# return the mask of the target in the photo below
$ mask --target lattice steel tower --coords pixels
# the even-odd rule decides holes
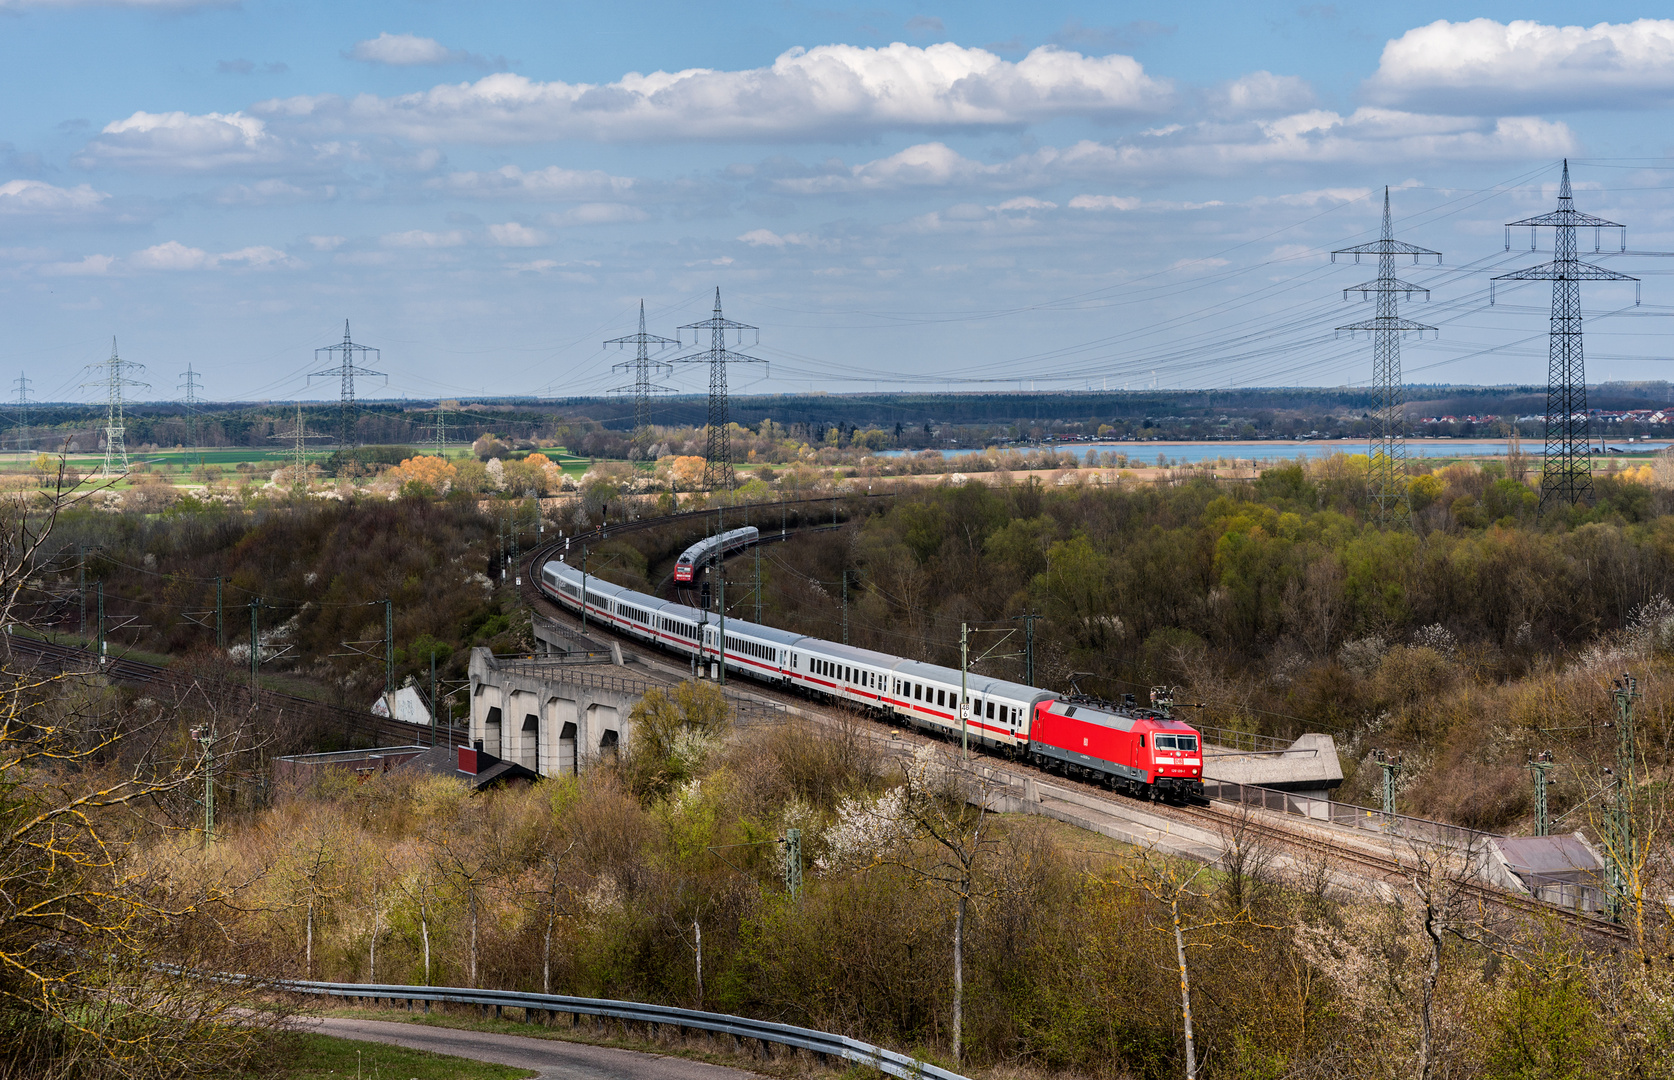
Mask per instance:
[[[650,358],[649,348],[654,345],[659,349],[673,345],[679,345],[678,341],[647,333],[643,300],[640,301],[638,333],[605,341],[604,345],[616,344],[620,348],[628,344],[636,344],[636,356],[634,360],[614,365],[612,370],[627,370],[633,373],[634,381],[631,386],[616,388],[611,393],[634,393],[633,457],[637,460],[648,459],[651,440],[651,394],[656,393],[671,393],[674,389],[652,383],[653,372],[660,374],[673,371],[671,365]]]
[[[438,400],[434,424],[430,425],[437,456],[445,461],[446,455],[445,451],[447,434],[446,409],[443,400]]]
[[[14,382],[14,388],[17,393],[17,405],[19,413],[19,429],[16,441],[16,447],[20,454],[26,454],[30,440],[28,409],[31,381],[21,371],[19,376]]]
[[[91,387],[104,387],[107,392],[107,422],[105,428],[106,441],[104,460],[99,476],[109,478],[126,475],[130,470],[125,444],[124,390],[129,386],[149,389],[149,384],[129,377],[127,373],[145,370],[143,364],[119,359],[116,342],[113,336],[112,353],[109,359],[91,367],[104,370],[104,377],[83,385]]]
[[[675,359],[672,363],[708,363],[710,367],[710,385],[708,401],[708,420],[704,485],[710,491],[732,489],[735,479],[730,447],[730,413],[726,369],[732,363],[768,363],[762,359],[728,350],[725,345],[727,329],[737,332],[739,345],[743,330],[758,331],[756,327],[726,319],[722,313],[720,292],[717,286],[714,308],[710,319],[681,326],[678,330],[693,329],[695,346],[699,330],[711,330],[711,346],[706,351]]]
[[[197,411],[200,400],[198,393],[201,388],[198,375],[189,363],[187,371],[181,375],[185,382],[178,385],[176,389],[184,391],[185,395],[183,401],[186,432],[186,446],[191,447],[197,446]]]
[[[341,379],[339,430],[339,446],[346,449],[354,445],[355,409],[355,379],[356,375],[386,377],[385,373],[358,366],[353,362],[357,351],[363,358],[368,354],[375,354],[381,359],[381,350],[353,343],[350,337],[349,320],[345,319],[345,340],[340,344],[316,349],[316,360],[322,352],[338,360],[338,365],[309,375],[307,379],[337,377]]]
[[[292,483],[293,489],[306,491],[308,470],[307,451],[307,440],[312,439],[329,438],[329,435],[309,433],[306,428],[302,402],[297,402],[296,407],[296,417],[295,426],[291,431],[271,434],[269,438],[275,440],[289,440],[292,444]]]
[[[1363,300],[1375,298],[1377,309],[1374,318],[1336,328],[1354,333],[1364,330],[1371,336],[1374,347],[1372,428],[1368,438],[1369,470],[1369,494],[1382,524],[1410,525],[1410,516],[1400,343],[1405,334],[1436,329],[1398,316],[1398,296],[1410,299],[1415,292],[1428,299],[1429,290],[1396,278],[1394,257],[1410,255],[1415,265],[1423,258],[1434,256],[1440,265],[1441,253],[1393,239],[1389,192],[1386,186],[1380,239],[1372,242],[1334,251],[1331,257],[1353,254],[1357,264],[1364,255],[1377,255],[1379,276],[1373,281],[1345,289],[1344,298],[1358,292]]]
[[[1589,227],[1595,230],[1595,252],[1603,228],[1621,229],[1620,251],[1626,251],[1625,226],[1574,210],[1566,158],[1559,190],[1559,205],[1557,211],[1506,224],[1506,249],[1510,251],[1510,228],[1530,227],[1531,251],[1535,248],[1538,227],[1554,227],[1554,260],[1493,278],[1494,282],[1508,280],[1552,280],[1553,288],[1549,340],[1549,372],[1540,507],[1543,512],[1551,502],[1575,503],[1591,495],[1592,484],[1579,283],[1584,280],[1639,281],[1632,277],[1578,261],[1575,228]]]

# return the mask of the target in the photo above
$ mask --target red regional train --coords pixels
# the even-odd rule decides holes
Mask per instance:
[[[567,609],[580,612],[584,597],[589,618],[715,669],[723,662],[729,671],[828,700],[841,701],[948,738],[969,738],[972,743],[1068,776],[1089,779],[1135,796],[1178,801],[1202,798],[1202,739],[1192,727],[1172,718],[1172,701],[1166,689],[1153,689],[1148,709],[1126,694],[1120,704],[1076,694],[1066,696],[988,676],[862,649],[740,620],[727,619],[723,644],[720,625],[707,611],[640,593],[588,576],[558,559],[545,563],[537,581],[543,593]]]

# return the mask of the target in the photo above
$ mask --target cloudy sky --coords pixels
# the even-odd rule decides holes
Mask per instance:
[[[382,349],[364,397],[597,394],[624,382],[602,340],[631,332],[643,297],[653,333],[706,318],[719,286],[728,317],[760,326],[759,365],[734,372],[735,392],[1343,384],[1367,379],[1370,348],[1333,328],[1368,314],[1341,295],[1371,273],[1326,253],[1374,237],[1386,183],[1402,237],[1444,252],[1443,265],[1404,268],[1432,297],[1407,313],[1440,329],[1405,350],[1409,382],[1543,381],[1548,286],[1501,287],[1489,306],[1489,277],[1536,262],[1524,230],[1507,254],[1503,223],[1553,208],[1560,159],[1570,157],[1579,207],[1630,225],[1629,252],[1606,261],[1645,284],[1588,286],[1590,378],[1667,378],[1674,285],[1653,253],[1674,251],[1670,110],[1674,103],[1674,18],[1613,2],[1587,5],[1588,27],[1564,22],[1574,4],[964,3],[942,7],[832,7],[782,2],[608,4],[286,0],[0,0],[0,388],[22,371],[42,399],[93,400],[83,367],[110,352],[147,365],[148,397],[171,398],[189,362],[213,399],[335,396],[336,385],[307,384],[316,348],[340,340],[346,317],[357,341]],[[707,385],[699,368],[678,367],[667,383],[687,390]]]

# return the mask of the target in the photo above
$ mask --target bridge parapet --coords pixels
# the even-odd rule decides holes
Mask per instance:
[[[1343,783],[1343,775],[1333,738],[1328,734],[1310,733],[1290,742],[1259,736],[1235,737],[1238,733],[1226,733],[1206,728],[1203,771],[1205,781],[1215,781],[1260,787],[1323,799]],[[1212,737],[1240,744],[1231,747],[1211,742]]]

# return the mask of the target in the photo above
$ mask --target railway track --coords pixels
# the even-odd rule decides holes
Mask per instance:
[[[1367,850],[1363,837],[1333,839],[1310,829],[1290,827],[1266,816],[1269,812],[1253,808],[1246,821],[1237,819],[1238,809],[1231,803],[1189,806],[1144,802],[1117,794],[1097,784],[1052,773],[1008,759],[994,764],[994,772],[1065,787],[1113,808],[1113,816],[1130,818],[1137,814],[1192,824],[1216,836],[1224,836],[1230,826],[1248,829],[1279,848],[1329,858],[1333,869],[1349,871],[1354,877],[1384,885],[1397,886],[1409,882],[1414,868],[1394,855]],[[1627,929],[1604,919],[1476,881],[1463,886],[1463,891],[1482,904],[1523,914],[1555,916],[1591,938],[1618,945],[1628,942]],[[569,612],[547,599],[534,585],[540,565],[554,554],[557,544],[531,552],[526,577],[525,601],[554,621],[577,623]],[[750,680],[750,693],[827,721],[836,721],[832,706]],[[873,738],[892,752],[906,752],[910,747],[927,743],[945,744],[944,740],[904,725],[890,725],[891,735],[878,730]],[[594,625],[588,631],[632,648],[637,656],[645,658],[644,644],[607,626]],[[668,667],[666,673],[678,677],[684,675],[659,659],[643,659],[648,665]]]
[[[189,674],[119,655],[107,656],[101,668],[95,651],[16,634],[6,636],[6,644],[13,658],[29,657],[37,667],[62,672],[84,672],[99,674],[118,682],[165,687],[184,694],[195,687],[216,703],[248,706],[251,692],[247,683]],[[286,692],[261,689],[256,704],[276,708],[349,734],[372,738],[374,746],[410,744],[427,734],[427,730],[398,720],[338,706]]]

